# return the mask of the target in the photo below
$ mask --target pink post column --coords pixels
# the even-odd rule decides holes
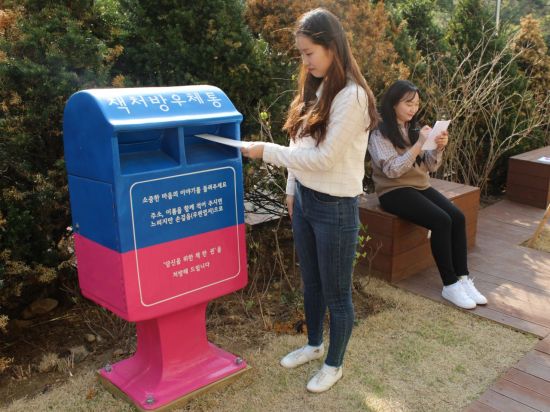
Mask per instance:
[[[206,331],[206,310],[207,302],[159,318],[137,322],[137,350],[133,357],[101,369],[100,374],[129,396],[135,403],[145,409],[153,410],[189,394],[194,391],[246,368],[246,363],[241,359],[216,347],[207,340]]]

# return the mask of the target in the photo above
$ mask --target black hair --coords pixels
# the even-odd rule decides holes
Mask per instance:
[[[379,126],[379,130],[384,137],[391,141],[394,146],[403,149],[407,147],[399,128],[394,107],[403,99],[412,100],[416,94],[420,95],[419,89],[411,82],[407,80],[398,80],[389,87],[381,98],[380,113],[382,118],[382,122]],[[411,145],[414,145],[418,139],[420,129],[418,125],[418,111],[408,123],[408,137]],[[415,163],[419,164],[423,159],[418,155]]]

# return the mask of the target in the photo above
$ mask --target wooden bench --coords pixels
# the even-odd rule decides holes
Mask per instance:
[[[360,273],[368,273],[370,257],[370,270],[371,274],[391,282],[396,282],[421,271],[435,264],[431,252],[427,229],[413,224],[385,211],[380,206],[375,193],[362,195],[359,204],[360,222],[367,227],[367,233],[371,238],[363,248],[368,253],[367,258],[361,260],[356,269]],[[465,214],[468,248],[475,246],[480,193],[479,188],[432,178],[430,184],[453,202]]]
[[[507,196],[510,200],[544,209],[546,209],[550,201],[550,163],[537,160],[543,157],[550,158],[550,145],[542,148],[514,156],[509,158],[507,180]]]

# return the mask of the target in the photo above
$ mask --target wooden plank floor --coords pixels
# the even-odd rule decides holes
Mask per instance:
[[[542,339],[537,346],[516,364],[476,401],[468,407],[467,412],[486,411],[543,411],[550,412],[550,253],[537,251],[520,245],[531,237],[545,211],[541,209],[516,203],[507,200],[503,200],[479,211],[477,245],[469,253],[469,262],[470,274],[475,280],[476,287],[488,298],[489,302],[485,307],[481,306],[470,312],[522,331],[534,334]],[[445,302],[441,296],[442,283],[436,268],[431,268],[398,283],[397,286],[441,302]]]
[[[468,254],[470,274],[479,290],[487,296],[489,302],[485,307],[480,306],[471,312],[517,329],[531,333],[543,338],[550,334],[550,253],[534,250],[520,245],[530,238],[544,213],[542,209],[516,203],[507,200],[503,200],[479,211],[476,246]],[[432,267],[397,283],[398,286],[444,303],[441,293],[442,284],[436,268]]]
[[[550,411],[550,336],[538,343],[536,347],[504,374],[504,376],[467,408],[465,412],[496,411]]]

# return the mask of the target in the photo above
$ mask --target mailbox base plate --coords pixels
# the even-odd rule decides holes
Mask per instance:
[[[205,395],[210,392],[222,389],[237,380],[244,373],[251,369],[251,368],[248,364],[246,368],[239,370],[231,375],[203,387],[185,395],[167,404],[154,408],[154,404],[152,405],[153,409],[143,409],[141,404],[134,402],[128,395],[107,379],[101,375],[100,371],[97,372],[98,378],[103,387],[117,398],[127,402],[133,404],[136,409],[141,412],[153,411],[158,412],[166,412],[177,408],[181,408],[189,402],[197,397]]]

